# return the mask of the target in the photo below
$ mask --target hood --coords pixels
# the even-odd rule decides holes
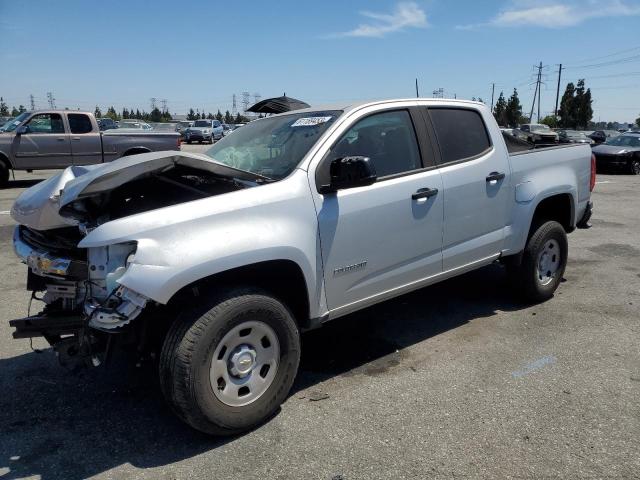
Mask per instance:
[[[190,126],[192,127],[188,127],[187,130],[192,131],[200,131],[212,129],[213,128],[211,126],[201,127]]]
[[[124,157],[109,163],[98,165],[68,167],[60,173],[24,191],[16,200],[10,214],[17,223],[39,230],[45,230],[78,224],[77,220],[61,213],[61,209],[76,200],[107,192],[128,182],[152,173],[158,173],[178,165],[199,169],[216,175],[250,181],[264,180],[266,177],[233,168],[217,162],[206,156],[176,151],[154,152]]]
[[[640,147],[608,145],[604,144],[600,144],[600,145],[593,147],[592,152],[597,153],[612,155],[617,155],[632,151],[639,151]]]

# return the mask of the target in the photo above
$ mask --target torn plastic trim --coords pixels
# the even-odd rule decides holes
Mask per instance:
[[[148,298],[124,286],[120,286],[105,302],[99,303],[94,299],[88,300],[85,304],[84,311],[88,318],[88,325],[93,328],[100,330],[112,330],[126,325],[139,316],[149,300]],[[119,303],[113,307],[109,305],[112,296]]]

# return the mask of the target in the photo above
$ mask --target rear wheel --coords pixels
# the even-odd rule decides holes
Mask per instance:
[[[631,160],[629,164],[629,172],[633,175],[640,175],[640,159],[638,158],[634,158],[636,159]]]
[[[548,221],[538,226],[527,242],[520,266],[509,266],[509,273],[518,292],[525,301],[540,302],[551,298],[561,281],[566,267],[568,251],[567,237],[563,227],[558,222]]]
[[[239,290],[227,294],[205,311],[184,313],[172,326],[166,338],[160,358],[160,379],[164,395],[179,417],[195,429],[214,435],[229,435],[239,433],[258,425],[270,417],[286,398],[296,375],[300,357],[300,341],[297,326],[289,310],[278,300],[258,290]]]

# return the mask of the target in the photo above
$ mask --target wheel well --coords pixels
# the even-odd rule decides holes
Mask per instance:
[[[183,302],[198,296],[205,295],[218,289],[242,286],[258,287],[270,293],[287,305],[292,312],[298,324],[304,326],[309,318],[309,301],[306,282],[301,269],[295,262],[288,260],[275,260],[262,262],[232,269],[203,278],[184,287],[171,298],[169,305]]]
[[[152,151],[147,148],[141,147],[136,147],[128,150],[121,156],[127,156],[134,155],[144,153],[148,153]]]
[[[559,194],[543,199],[537,206],[533,216],[529,233],[529,238],[538,226],[547,221],[553,220],[561,224],[567,233],[573,231],[574,227],[573,222],[574,212],[573,201],[570,194]]]

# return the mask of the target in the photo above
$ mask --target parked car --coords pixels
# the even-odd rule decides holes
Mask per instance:
[[[7,126],[15,119],[15,117],[12,117],[2,116],[4,117],[0,117],[0,132],[4,131],[3,129],[6,124]]]
[[[119,128],[118,127],[116,123],[113,119],[106,117],[108,118],[99,118],[95,120],[97,121],[100,131],[102,131]]]
[[[557,133],[552,130],[549,126],[542,124],[522,124],[519,128],[526,136],[526,140],[535,144],[554,144],[559,142],[559,137]]]
[[[124,119],[119,121],[118,128],[123,129],[147,130],[152,130],[152,126],[145,122],[141,120],[133,119]]]
[[[220,140],[223,136],[223,128],[221,122],[217,120],[195,120],[193,125],[185,129],[185,141],[190,144],[196,141],[200,143],[205,142],[213,143],[215,141]]]
[[[604,170],[615,169],[622,170],[634,175],[640,175],[640,133],[627,133],[610,138],[605,142],[592,148],[595,156],[598,170],[606,171]]]
[[[559,130],[557,132],[559,139],[559,143],[580,143],[592,145],[594,142],[592,139],[586,136],[584,132],[573,130]]]
[[[589,137],[597,144],[599,144],[607,141],[611,138],[615,138],[621,134],[615,130],[595,130]]]
[[[233,129],[233,125],[222,123],[223,131],[223,136],[226,136],[232,132],[234,128]]]
[[[72,165],[85,165],[109,162],[119,157],[160,150],[180,150],[177,133],[158,133],[116,129],[100,132],[97,121],[92,113],[87,112],[60,110],[43,110],[34,112],[26,112],[17,117],[0,136],[0,185],[4,185],[8,180],[10,170],[33,170],[63,168]]]
[[[36,316],[11,321],[16,338],[44,336],[64,361],[88,359],[95,366],[120,342],[159,352],[159,376],[163,393],[179,417],[198,430],[215,435],[238,434],[268,419],[286,398],[296,376],[301,354],[300,333],[390,298],[499,261],[506,265],[513,284],[528,303],[549,300],[562,280],[568,256],[567,233],[587,226],[591,211],[590,193],[595,185],[595,165],[588,145],[568,145],[511,153],[487,105],[469,101],[414,99],[355,104],[331,110],[299,110],[253,121],[202,154],[159,152],[131,157],[93,168],[74,167],[21,193],[10,212],[17,225],[12,242],[18,257],[29,266],[27,287],[47,304]]]

